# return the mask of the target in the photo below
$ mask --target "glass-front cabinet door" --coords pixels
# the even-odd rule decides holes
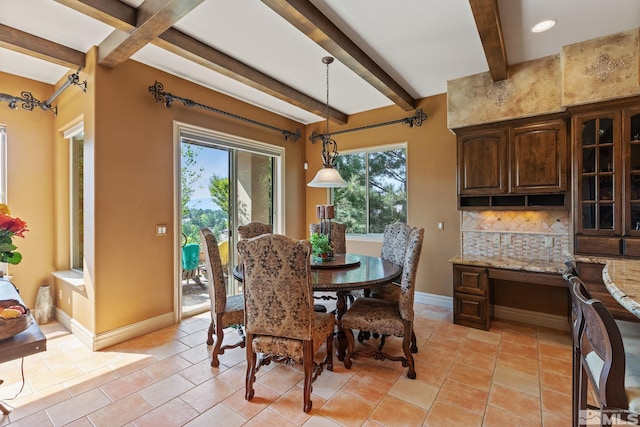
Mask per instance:
[[[625,200],[627,208],[625,214],[625,225],[624,223],[625,234],[636,236],[640,236],[640,108],[624,110],[623,119],[623,142],[625,146],[625,159],[627,159],[627,164],[625,176],[625,187],[627,190],[625,196]]]
[[[609,114],[588,115],[577,117],[575,122],[577,157],[578,164],[577,175],[578,196],[576,226],[579,233],[594,234],[620,234],[620,229],[621,214],[619,205],[621,201],[621,191],[620,176],[622,168],[618,145],[620,128],[619,123],[619,113],[613,112]]]

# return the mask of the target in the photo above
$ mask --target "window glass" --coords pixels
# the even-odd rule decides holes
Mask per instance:
[[[347,187],[333,189],[333,202],[336,208],[336,221],[347,224],[347,233],[354,234],[382,234],[386,225],[396,222],[407,222],[407,184],[406,161],[406,144],[392,146],[368,148],[364,150],[341,153],[336,162],[336,168],[348,183]]]

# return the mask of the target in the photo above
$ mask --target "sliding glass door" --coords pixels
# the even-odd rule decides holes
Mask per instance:
[[[282,221],[277,212],[281,212],[281,169],[283,153],[280,148],[191,127],[179,126],[179,156],[180,160],[178,181],[180,246],[179,261],[180,278],[179,285],[182,315],[195,314],[209,309],[210,305],[203,247],[200,242],[199,231],[201,227],[210,228],[217,239],[226,280],[227,295],[242,293],[241,284],[233,279],[231,270],[235,264],[236,226],[258,221],[273,224],[275,230],[280,230]]]

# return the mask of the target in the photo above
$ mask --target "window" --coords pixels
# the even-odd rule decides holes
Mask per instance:
[[[64,133],[64,137],[69,140],[70,148],[70,233],[71,259],[71,268],[75,270],[83,271],[83,265],[84,216],[83,207],[84,183],[83,178],[84,154],[84,136],[82,123],[70,129]]]
[[[397,222],[407,222],[407,184],[406,161],[406,143],[398,145],[368,148],[363,150],[345,152],[341,153],[336,162],[336,168],[348,183],[347,187],[333,189],[333,203],[336,208],[336,221],[347,224],[347,233],[354,234],[383,234],[385,225]]]

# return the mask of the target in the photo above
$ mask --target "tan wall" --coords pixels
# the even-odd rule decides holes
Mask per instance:
[[[308,135],[315,126],[304,127],[298,123],[132,61],[112,70],[95,67],[95,48],[87,56],[87,66],[79,75],[89,83],[86,95],[72,85],[58,99],[59,114],[56,118],[49,112],[0,110],[0,122],[9,125],[9,200],[14,213],[27,221],[31,230],[24,241],[17,242],[25,261],[11,270],[27,304],[33,306],[38,285],[52,282],[50,272],[69,268],[69,146],[61,133],[82,119],[85,125],[85,178],[86,198],[85,293],[74,291],[62,283],[55,283],[65,296],[55,304],[93,333],[97,335],[173,312],[175,289],[174,192],[173,188],[174,164],[173,125],[177,121],[285,147],[286,234],[296,238],[307,238],[307,223],[314,221],[315,204],[326,202],[326,191],[305,187],[320,166],[320,146],[311,144],[304,136],[297,142],[286,141],[279,133],[199,109],[187,108],[177,101],[170,109],[156,102],[147,89],[157,80],[162,82],[166,91],[243,116]],[[418,274],[418,291],[451,295],[451,267],[447,259],[459,252],[459,215],[456,209],[455,136],[446,128],[446,95],[423,99],[419,106],[430,116],[421,127],[410,128],[401,124],[342,135],[338,139],[340,149],[408,141],[409,205],[409,223],[426,228],[425,244]],[[29,90],[39,99],[47,99],[55,87],[12,76],[1,75],[0,92],[11,93]],[[393,107],[352,116],[347,128],[401,118],[413,114]],[[353,243],[355,252],[378,254],[380,243]],[[167,224],[169,237],[155,237],[155,224]],[[445,221],[445,231],[436,231],[437,221]],[[304,161],[309,161],[309,170],[303,170]]]
[[[39,285],[52,283],[50,274],[54,265],[54,191],[52,179],[53,161],[53,124],[54,116],[51,111],[45,111],[37,107],[31,112],[23,109],[21,102],[15,110],[8,109],[8,103],[2,102],[0,106],[0,124],[7,125],[7,173],[8,177],[7,200],[12,214],[26,221],[29,229],[24,239],[14,238],[14,242],[23,256],[22,263],[9,266],[8,271],[13,277],[13,282],[19,287],[22,298],[28,306],[33,307]],[[0,92],[19,97],[23,91],[29,92],[37,99],[43,101],[49,98],[54,91],[54,86],[7,74],[0,73]]]
[[[399,124],[342,134],[335,137],[340,151],[364,147],[407,142],[408,171],[408,224],[425,228],[425,238],[417,276],[417,291],[447,296],[452,296],[452,266],[447,260],[459,252],[460,220],[456,199],[456,137],[447,129],[447,105],[446,94],[422,99],[418,106],[429,116],[421,126],[411,128],[407,125]],[[330,130],[335,131],[404,118],[414,114],[395,107],[389,107],[349,116],[349,124],[341,127],[331,124]],[[307,187],[306,212],[306,223],[317,222],[314,205],[327,203],[326,190]],[[312,144],[306,138],[308,167],[305,183],[310,181],[321,166],[321,144]],[[380,255],[380,242],[347,242],[347,251],[372,255]],[[314,130],[320,133],[324,132],[323,123],[319,123],[314,126],[308,126],[307,136]],[[442,220],[445,224],[444,231],[437,230],[436,226]]]

